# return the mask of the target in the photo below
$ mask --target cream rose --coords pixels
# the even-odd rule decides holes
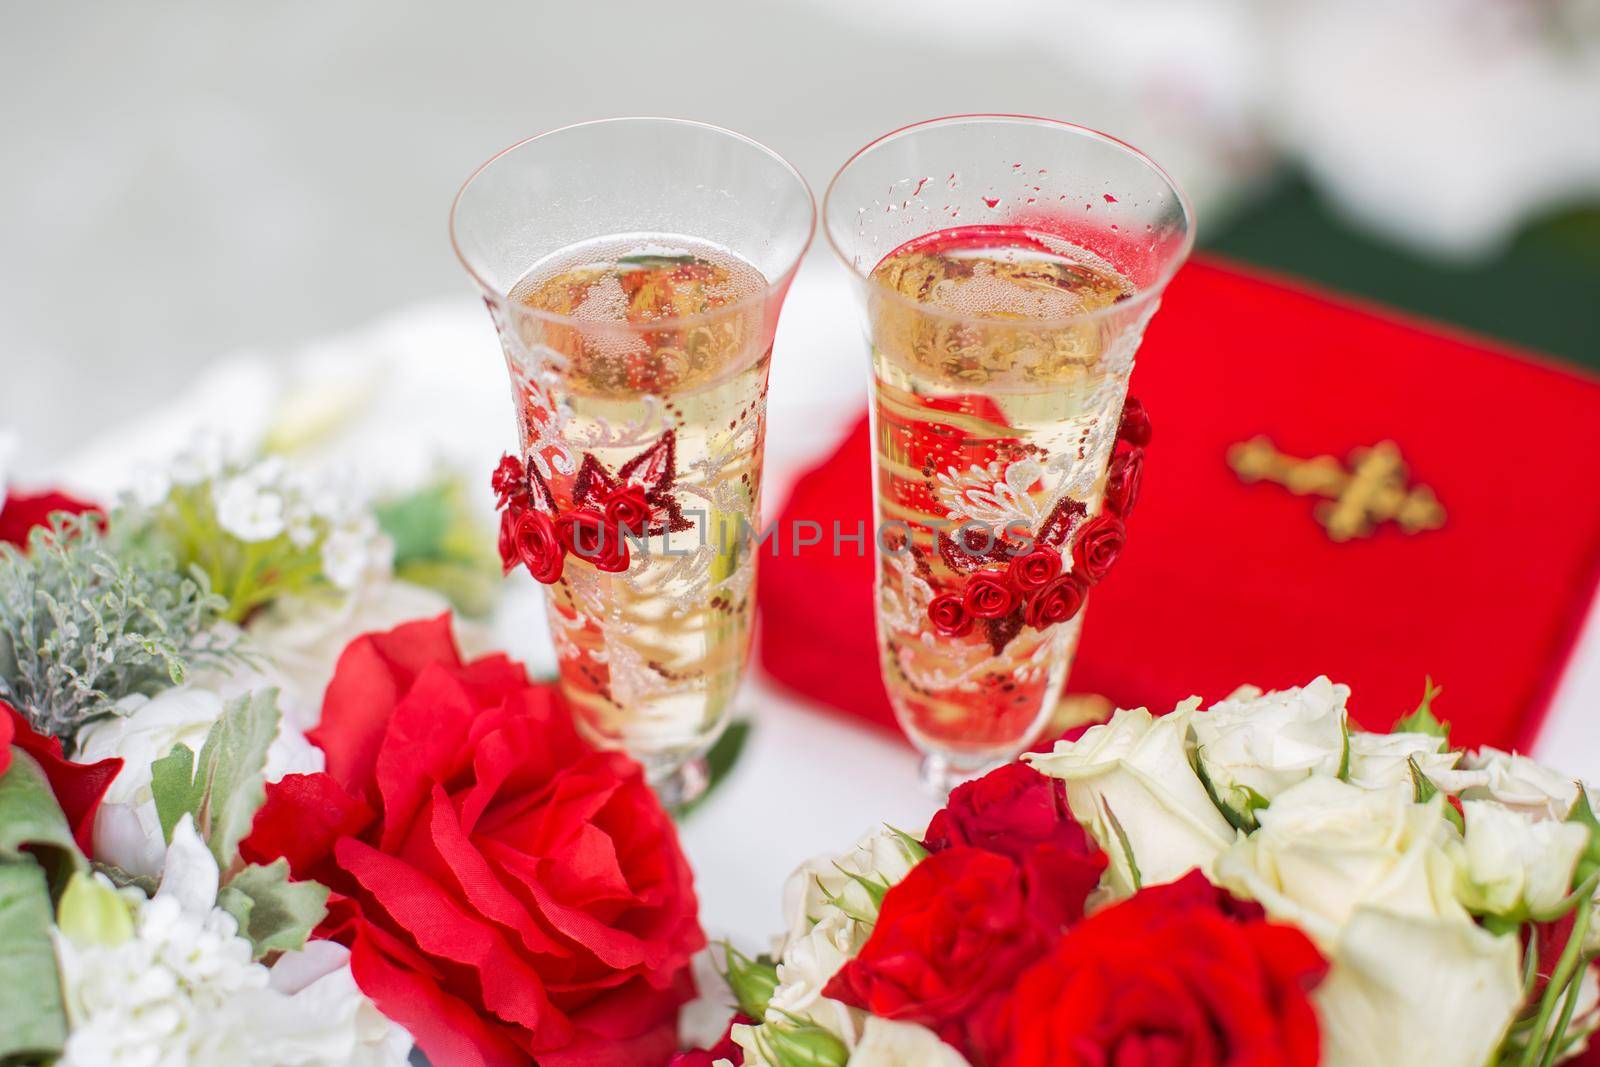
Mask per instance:
[[[1588,844],[1589,832],[1582,824],[1540,819],[1492,800],[1463,800],[1465,823],[1463,858],[1459,873],[1458,892],[1461,900],[1473,911],[1516,919],[1549,920],[1570,890],[1578,859]]]
[[[1455,767],[1461,758],[1461,753],[1447,749],[1445,739],[1426,733],[1374,733],[1352,731],[1349,741],[1348,781],[1370,789],[1401,784],[1415,786],[1409,762],[1414,759],[1422,773],[1436,784]]]
[[[920,1025],[873,1017],[867,1019],[861,1039],[848,1061],[849,1067],[968,1067],[968,1061],[958,1052],[939,1038],[934,1032]]]
[[[1538,818],[1560,821],[1567,817],[1576,801],[1580,786],[1577,781],[1522,755],[1486,746],[1464,756],[1459,769],[1435,779],[1440,788],[1459,795],[1464,799],[1488,799]]]
[[[1250,811],[1254,798],[1270,799],[1312,774],[1338,775],[1345,762],[1346,704],[1351,690],[1322,676],[1302,687],[1264,693],[1255,687],[1244,687],[1192,719],[1196,758],[1206,773],[1220,802],[1242,815]]]
[[[1199,698],[1191,698],[1165,717],[1154,717],[1145,709],[1119,710],[1108,723],[1092,727],[1077,741],[1059,741],[1051,753],[1028,753],[1022,758],[1043,773],[1064,781],[1071,812],[1089,830],[1109,857],[1108,886],[1117,898],[1133,894],[1140,886],[1171,882],[1196,867],[1206,870],[1235,834],[1211,801],[1187,756],[1187,735]]]

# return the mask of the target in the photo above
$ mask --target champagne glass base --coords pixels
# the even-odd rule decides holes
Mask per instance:
[[[681,763],[649,768],[647,772],[647,779],[665,808],[671,811],[678,811],[695,801],[706,792],[710,782],[710,773],[708,761],[704,756],[698,756]]]
[[[944,755],[933,753],[925,753],[919,766],[919,779],[925,791],[931,795],[942,800],[947,798],[952,789],[965,782],[981,776],[1006,761],[1002,759],[984,762],[975,765],[957,764]]]

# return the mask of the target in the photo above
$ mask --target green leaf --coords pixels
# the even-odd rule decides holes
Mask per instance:
[[[1351,760],[1351,738],[1348,715],[1344,715],[1341,720],[1342,744],[1341,760],[1337,772],[1337,778],[1341,781],[1348,782],[1350,778]]]
[[[170,843],[172,829],[185,813],[193,815],[198,833],[208,844],[222,871],[232,866],[239,842],[248,833],[255,814],[264,801],[264,774],[267,752],[277,732],[280,715],[276,705],[276,690],[266,689],[230,701],[210,730],[197,760],[186,746],[178,745],[167,756],[152,763],[152,789],[164,835]]]
[[[1415,803],[1425,804],[1440,793],[1437,786],[1425,775],[1415,756],[1410,756],[1407,761],[1412,778]],[[1447,798],[1442,806],[1444,815],[1452,824],[1458,832],[1465,832],[1464,819],[1461,813]]]
[[[885,822],[884,828],[896,837],[914,864],[919,862],[928,856],[928,851],[921,841],[904,831]]]
[[[68,1032],[55,956],[49,933],[52,921],[50,893],[45,873],[31,858],[0,864],[0,1021],[0,1062],[49,1060],[60,1054]]]
[[[493,552],[494,533],[481,525],[472,507],[466,487],[459,477],[447,475],[408,494],[382,502],[373,509],[380,527],[395,545],[394,567],[397,578],[441,592],[464,615],[481,616],[491,609],[502,578],[498,556]]]
[[[1429,676],[1425,681],[1423,696],[1417,707],[1412,713],[1397,720],[1392,727],[1392,732],[1422,733],[1440,737],[1448,744],[1449,732],[1449,723],[1436,718],[1431,706],[1432,701],[1442,693],[1442,688],[1434,685],[1432,680]]]
[[[303,947],[312,931],[327,914],[328,888],[314,881],[291,882],[287,860],[280,858],[269,865],[247,865],[218,892],[218,905],[236,918],[240,931],[255,945],[255,958],[259,959],[271,952],[297,950]]]
[[[1589,802],[1586,789],[1580,784],[1577,793],[1577,798],[1566,821],[1578,823],[1586,827],[1589,832],[1588,844],[1580,855],[1573,879],[1573,884],[1580,884],[1584,882],[1600,868],[1600,820],[1596,816]]]
[[[1249,787],[1244,786],[1238,787],[1244,794],[1245,804],[1239,809],[1223,801],[1206,769],[1201,748],[1197,747],[1190,757],[1190,764],[1212,804],[1233,829],[1249,834],[1259,827],[1254,812],[1269,805],[1268,800]]]
[[[75,842],[71,829],[43,770],[35,760],[21,749],[13,746],[10,750],[10,766],[0,777],[0,861],[26,861],[35,856],[51,876],[58,889],[73,872],[85,869],[88,863]]]
[[[193,813],[197,805],[194,782],[194,753],[188,746],[176,743],[168,755],[151,762],[151,789],[164,840],[170,843],[174,827],[185,813]]]

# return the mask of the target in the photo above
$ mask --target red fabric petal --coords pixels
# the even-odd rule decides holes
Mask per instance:
[[[538,1054],[539,1067],[636,1067],[641,1064],[661,1064],[677,1050],[677,1018],[679,1006],[695,994],[692,978],[687,970],[679,970],[667,989],[656,989],[640,979],[599,998],[573,1016],[579,1030],[570,1044],[562,1048]]]
[[[460,667],[460,660],[450,628],[449,614],[434,619],[405,624],[389,632],[364,635],[351,642],[341,655],[324,698],[322,721],[307,736],[327,754],[326,771],[347,789],[375,804],[374,767],[394,705],[420,672],[436,662]]]
[[[266,785],[266,799],[254,818],[250,834],[240,844],[241,855],[249,862],[268,863],[279,857],[286,858],[296,879],[327,879],[326,865],[331,859],[338,839],[359,834],[373,821],[373,812],[364,802],[348,793],[327,773],[293,774]]]
[[[37,494],[8,494],[0,511],[0,542],[25,547],[30,532],[33,528],[47,525],[50,514],[58,511],[78,514],[101,511],[96,505],[58,492],[49,491]]]
[[[91,764],[75,763],[64,758],[59,739],[36,732],[26,718],[9,704],[0,700],[0,718],[11,735],[8,741],[0,746],[0,774],[10,764],[9,744],[27,752],[42,768],[80,848],[87,855],[92,855],[92,840],[95,815],[106,791],[120,772],[124,760],[114,757]]]
[[[385,1015],[405,1028],[433,1063],[458,1067],[530,1067],[531,1059],[511,1039],[507,1030],[473,1008],[470,1004],[448,993],[439,981],[424,977],[415,960],[397,960],[388,953],[395,947],[393,940],[379,937],[368,923],[357,929],[350,962],[358,986]]]

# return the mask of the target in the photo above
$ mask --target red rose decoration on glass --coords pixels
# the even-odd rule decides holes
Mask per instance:
[[[1081,610],[1087,595],[1087,585],[1074,574],[1066,574],[1058,577],[1045,586],[1030,595],[1025,606],[1024,619],[1027,625],[1040,630],[1071,619]]]
[[[999,1054],[992,1059],[1003,1067],[1087,1067],[1104,1064],[1138,1064],[1156,1067],[1300,1067],[1320,1061],[1319,1029],[1309,994],[1327,972],[1326,962],[1300,930],[1265,922],[1259,907],[1235,901],[1194,871],[1178,883],[1150,888],[1075,925],[1046,957],[1021,975],[1004,1009]]]
[[[354,977],[383,1012],[408,1029],[434,1063],[489,1067],[664,1062],[675,1048],[676,1011],[693,992],[687,961],[703,944],[690,872],[669,819],[635,763],[618,753],[595,751],[577,737],[554,686],[530,684],[521,665],[499,655],[463,663],[454,645],[446,617],[356,639],[344,652],[326,694],[322,724],[310,736],[326,751],[327,773],[290,776],[272,786],[241,851],[253,863],[286,857],[295,877],[321,880],[335,892],[321,934],[351,946]]]
[[[567,552],[587,561],[601,571],[614,573],[626,570],[629,564],[629,550],[625,538],[616,526],[608,522],[604,514],[588,508],[570,510],[556,520],[555,529],[561,544]]]
[[[1142,449],[1135,447],[1119,451],[1113,458],[1109,467],[1105,497],[1106,508],[1126,521],[1136,504],[1141,486],[1144,454]]]
[[[1061,573],[1062,561],[1058,551],[1045,547],[1038,547],[1013,559],[1008,573],[1012,586],[1024,593],[1044,587]]]
[[[652,517],[652,511],[643,490],[639,487],[630,485],[616,490],[607,497],[604,507],[605,518],[621,532],[641,536],[648,530]]]
[[[1141,401],[1134,397],[1127,397],[1118,426],[1118,438],[1135,447],[1144,448],[1148,446],[1152,438],[1153,428],[1147,412]]]
[[[1125,526],[1119,517],[1105,511],[1086,522],[1073,542],[1074,575],[1096,585],[1107,576],[1124,548],[1126,540]]]
[[[1127,399],[1119,425],[1117,448],[1108,468],[1103,510],[1088,519],[1084,502],[1063,495],[1033,532],[1017,522],[998,532],[974,529],[969,524],[935,538],[939,555],[952,570],[965,575],[958,588],[933,595],[926,610],[936,632],[949,637],[962,637],[973,631],[973,620],[983,620],[982,635],[997,656],[1025,625],[1039,631],[1073,619],[1082,608],[1090,588],[1106,578],[1126,544],[1126,520],[1136,504],[1141,486],[1145,446],[1151,438],[1149,416],[1136,398]],[[985,566],[990,563],[1006,564],[1002,572]],[[1071,555],[1070,571],[1063,555]]]
[[[954,788],[944,809],[933,815],[922,843],[931,853],[968,845],[1021,860],[1040,846],[1055,847],[1084,856],[1097,851],[1069,810],[1061,780],[1045,776],[1022,762],[1012,762]]]
[[[974,620],[963,604],[963,598],[951,593],[946,593],[933,598],[929,605],[928,614],[936,629],[949,636],[961,636],[970,631]]]
[[[515,521],[513,531],[513,546],[517,558],[537,581],[552,585],[562,574],[566,549],[549,517],[531,508],[522,513]]]
[[[1004,573],[985,571],[969,577],[963,595],[963,605],[968,613],[976,618],[989,619],[1001,618],[1011,613],[1018,603],[1018,595]]]

